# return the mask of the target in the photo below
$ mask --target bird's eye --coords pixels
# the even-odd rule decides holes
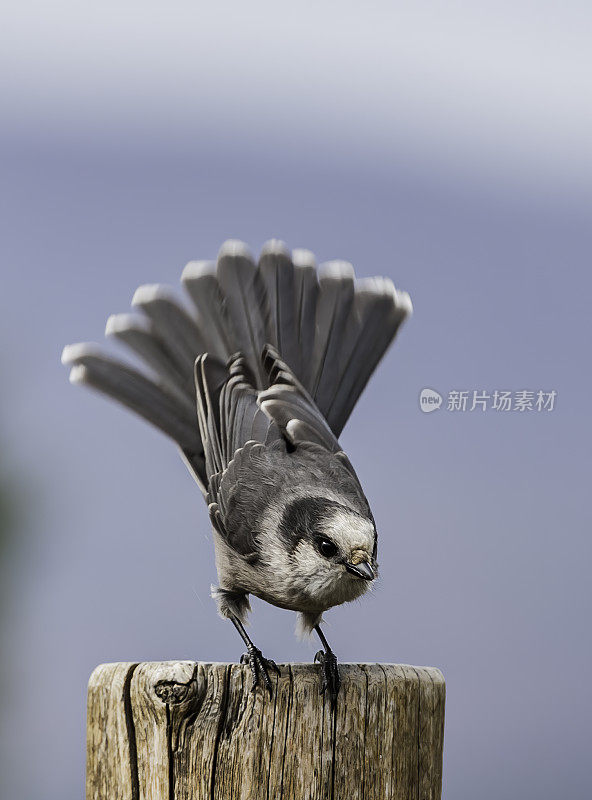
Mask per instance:
[[[337,552],[337,547],[332,541],[324,539],[320,542],[319,549],[322,555],[326,557],[330,557],[334,556]]]

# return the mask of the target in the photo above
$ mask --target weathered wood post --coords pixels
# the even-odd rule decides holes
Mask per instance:
[[[274,691],[271,697],[260,689],[250,693],[250,675],[247,666],[190,662],[134,663],[100,665],[91,676],[88,693],[87,757],[87,800],[346,800],[439,800],[441,791],[445,685],[440,670],[401,665],[341,664],[342,685],[335,713],[319,691],[319,668],[308,664],[282,665],[280,677],[273,676]]]

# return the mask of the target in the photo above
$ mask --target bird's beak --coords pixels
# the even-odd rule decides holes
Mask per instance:
[[[373,580],[375,576],[374,572],[369,563],[365,562],[354,564],[350,562],[346,562],[345,565],[347,571],[360,578],[366,580]]]

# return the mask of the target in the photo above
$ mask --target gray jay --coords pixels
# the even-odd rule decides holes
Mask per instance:
[[[337,440],[364,387],[411,308],[410,297],[384,278],[356,279],[351,264],[340,261],[326,262],[317,270],[313,254],[305,250],[288,251],[282,242],[267,242],[256,264],[245,245],[234,240],[224,243],[216,262],[190,261],[181,276],[189,303],[180,302],[169,288],[150,284],[137,289],[131,304],[139,313],[110,316],[105,334],[122,342],[144,361],[146,371],[139,370],[89,344],[67,345],[61,360],[71,366],[70,381],[89,385],[120,401],[173,439],[205,498],[213,530],[219,586],[212,589],[220,615],[233,623],[248,649],[242,660],[250,665],[254,689],[261,680],[271,690],[269,670],[278,669],[253,643],[244,628],[251,594],[281,608],[298,612],[301,632],[317,631],[323,648],[314,658],[321,664],[322,688],[334,700],[340,687],[337,660],[320,627],[323,611],[362,596],[377,577],[377,533],[372,513],[355,472]]]

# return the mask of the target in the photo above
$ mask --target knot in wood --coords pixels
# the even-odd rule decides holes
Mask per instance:
[[[164,703],[170,705],[180,704],[186,700],[189,690],[189,683],[181,683],[173,681],[167,681],[163,680],[155,684],[154,689],[156,696]]]

